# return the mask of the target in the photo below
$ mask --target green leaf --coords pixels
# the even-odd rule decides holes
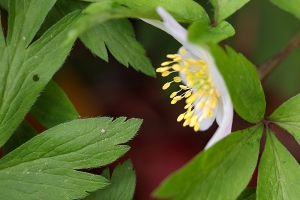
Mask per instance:
[[[101,40],[105,42],[108,48],[114,57],[124,65],[128,67],[129,63],[135,70],[140,71],[148,75],[155,77],[155,72],[150,61],[145,55],[145,51],[143,47],[136,41],[133,29],[130,23],[127,19],[120,19],[108,21],[93,28],[91,31],[94,31],[95,36],[97,32],[97,37],[89,37],[87,40],[87,35],[83,34],[80,38],[88,45],[96,44],[101,42]]]
[[[28,141],[32,138],[37,135],[37,133],[35,129],[29,124],[28,124],[24,119],[18,128],[4,145],[2,148],[3,154],[5,155],[12,151],[23,144],[24,143]]]
[[[238,200],[256,200],[256,188],[246,188],[239,196],[237,199]]]
[[[299,0],[270,0],[270,1],[283,10],[284,10],[290,13],[300,20],[300,7]]]
[[[132,164],[130,160],[129,160],[120,165],[118,165],[115,169],[112,175],[111,179],[110,179],[108,170],[105,170],[101,175],[109,180],[110,180],[111,184],[107,187],[105,188],[92,193],[84,199],[87,200],[97,200],[101,199],[110,200],[132,200],[134,192],[136,181],[135,173],[132,169]]]
[[[288,151],[277,139],[274,134],[271,130],[267,130],[267,138],[264,151],[261,158],[259,166],[258,176],[257,197],[258,200],[267,199],[287,199],[300,199],[300,167],[298,163],[294,158]]]
[[[79,116],[73,105],[64,92],[55,82],[51,80],[47,85],[41,95],[31,109],[29,114],[39,121],[41,124],[47,128],[50,128],[64,122],[73,120],[78,118]]]
[[[129,63],[135,69],[144,73],[151,76],[156,76],[155,72],[149,60],[145,55],[145,51],[141,45],[136,41],[132,26],[128,20],[124,19],[118,20],[112,20],[99,24],[83,33],[80,37],[81,41],[95,54],[106,61],[108,61],[108,56],[105,44],[106,44],[108,48],[116,59],[126,66],[128,67]],[[58,0],[55,7],[51,10],[49,16],[45,19],[48,20],[44,23],[43,30],[48,28],[48,26],[52,24],[61,17],[62,13],[66,15],[71,12],[76,10],[80,10],[84,9],[87,5],[87,3],[78,1],[66,0]],[[110,3],[105,2],[105,5]],[[122,32],[122,34],[118,33]]]
[[[235,30],[234,29],[228,22],[224,21],[223,21],[215,27],[211,27],[211,26],[200,21],[198,21],[194,23],[188,28],[188,39],[192,42],[197,44],[210,43],[217,43],[235,34]]]
[[[251,0],[210,0],[214,8],[214,20],[216,24],[218,24],[225,19],[231,15],[238,10],[248,2]]]
[[[85,197],[88,193],[86,191],[94,191],[106,186],[110,183],[102,177],[76,170],[81,169],[92,168],[106,165],[114,161],[128,151],[130,147],[123,145],[117,145],[128,141],[135,135],[141,124],[142,120],[138,119],[131,119],[124,122],[125,118],[118,118],[112,122],[112,118],[101,118],[76,120],[56,126],[40,134],[7,155],[0,160],[0,191],[3,199],[42,199],[46,200],[61,199],[76,199]]]
[[[20,0],[10,0],[8,7],[9,16],[8,23],[8,31],[6,41],[8,45],[12,44],[20,50],[26,48],[32,40],[45,18],[50,9],[52,8],[56,0],[26,0],[28,1]]]
[[[129,21],[126,19],[110,20],[116,18],[122,18],[131,16],[131,14],[136,15],[134,12],[118,4],[107,1],[103,2],[95,3],[85,9],[85,15],[77,22],[75,27],[69,34],[69,38],[74,39],[82,33],[92,27],[95,27],[87,33],[80,37],[89,48],[100,57],[107,60],[107,55],[103,41],[105,43],[115,58],[127,67],[129,63],[133,68],[146,74],[155,77],[156,74],[149,60],[145,55],[145,51],[141,45],[136,41],[133,29]],[[98,49],[94,46],[100,43]]]
[[[2,146],[19,125],[39,94],[62,64],[69,53],[74,41],[67,43],[64,42],[68,32],[73,25],[73,22],[79,17],[79,12],[75,12],[67,16],[57,23],[38,39],[29,45],[35,33],[38,29],[48,11],[55,1],[41,0],[30,0],[26,1],[20,0],[11,0],[9,7],[9,24],[6,44],[0,59],[0,106],[0,146]],[[2,44],[1,37],[0,38],[0,44]]]
[[[252,123],[256,123],[263,119],[265,112],[266,105],[264,93],[258,75],[257,71],[254,65],[241,54],[237,53],[231,48],[227,46],[226,49],[227,53],[220,47],[216,45],[210,45],[213,56],[221,74],[222,74],[227,86],[235,109],[238,114],[244,119]]]
[[[9,10],[8,9],[9,0],[0,0],[0,6],[4,8],[5,10]]]
[[[156,12],[156,7],[160,5],[160,6],[164,6],[165,1],[169,6],[165,6],[178,21],[183,22],[191,22],[199,20],[205,23],[210,23],[207,15],[203,8],[198,4],[192,1],[188,0],[181,0],[182,3],[178,3],[178,0],[175,2],[174,0],[164,1],[159,1],[160,0],[152,1],[120,1],[114,2],[116,1],[101,1],[97,3],[93,3],[84,10],[84,14],[78,22],[73,30],[69,33],[69,38],[73,39],[77,37],[87,30],[99,24],[112,19],[125,18],[138,18],[157,19],[161,19]],[[194,10],[198,12],[190,12]],[[183,15],[180,13],[186,13]],[[122,6],[125,5],[126,7]]]
[[[210,21],[208,16],[206,12],[201,5],[191,0],[163,0],[165,1],[157,0],[138,0],[140,1],[132,0],[114,0],[114,1],[131,9],[131,10],[138,11],[146,11],[153,10],[153,11],[159,6],[163,7],[172,14],[172,15],[177,21],[181,22],[190,23],[199,20],[208,24]],[[148,17],[156,19],[159,19],[158,15],[154,12],[150,12],[148,16]],[[103,0],[85,0],[83,1],[92,2],[103,2]]]
[[[203,199],[216,199],[229,200],[236,199],[247,185],[256,166],[259,152],[260,140],[263,130],[263,126],[253,127],[240,131],[235,132],[223,139],[207,150],[199,154],[191,161],[189,163],[166,179],[159,188],[155,191],[154,196],[162,198],[175,197],[176,200]]]
[[[280,126],[290,132],[295,138],[300,145],[300,103],[299,105],[300,99],[300,94],[298,94],[287,101],[285,102],[274,111],[268,118],[270,120],[279,126]]]

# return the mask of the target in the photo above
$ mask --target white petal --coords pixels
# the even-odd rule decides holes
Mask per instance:
[[[204,149],[207,149],[212,146],[219,141],[231,133],[232,124],[233,118],[233,106],[229,95],[224,94],[225,96],[223,100],[224,102],[223,101],[224,110],[223,108],[224,115],[222,121],[221,119],[221,124],[219,124],[219,127],[212,137],[209,141]]]
[[[218,111],[219,109],[217,104],[216,106],[213,110],[213,115],[210,119],[209,117],[207,118],[206,118],[200,122],[200,131],[205,131],[212,125],[216,118]]]
[[[156,27],[161,29],[166,32],[172,36],[180,43],[181,43],[184,47],[187,42],[187,33],[186,29],[181,26],[165,9],[161,7],[157,7],[157,13],[160,15],[163,20],[163,22],[157,20],[141,19],[144,21]]]

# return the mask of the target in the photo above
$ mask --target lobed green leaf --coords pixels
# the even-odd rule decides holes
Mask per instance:
[[[298,0],[270,0],[270,1],[283,10],[284,10],[290,13],[300,20],[300,4]]]
[[[260,140],[263,130],[263,126],[258,126],[235,132],[223,139],[207,150],[200,153],[195,158],[182,168],[167,178],[154,193],[155,197],[166,198],[173,197],[177,200],[202,199],[218,199],[227,200],[236,199],[247,185],[256,166],[259,152]]]
[[[300,103],[299,105],[300,99],[300,94],[298,94],[287,101],[285,102],[274,111],[268,118],[268,119],[272,121],[279,126],[280,126],[288,131],[295,137],[296,141],[300,144]]]
[[[132,169],[132,164],[130,160],[129,160],[120,165],[119,165],[114,169],[111,179],[110,177],[108,167],[102,174],[102,176],[109,180],[112,183],[107,187],[105,188],[92,193],[84,199],[87,200],[97,200],[101,199],[110,200],[132,200],[133,198],[134,191],[136,182],[136,178],[135,173]]]
[[[145,55],[145,51],[141,45],[136,41],[134,32],[131,23],[126,19],[114,19],[116,20],[111,20],[98,24],[94,27],[85,31],[84,33],[79,36],[82,42],[95,54],[106,61],[108,61],[108,56],[106,46],[117,60],[127,67],[128,67],[129,63],[133,68],[146,74],[151,76],[155,76],[154,70],[149,60]],[[42,30],[46,29],[52,24],[56,21],[61,18],[62,14],[65,15],[73,11],[79,10],[83,10],[89,3],[79,1],[65,0],[58,0],[55,7],[51,10],[48,17],[47,17]],[[107,2],[106,1],[105,5],[113,3]],[[118,33],[122,32],[122,34]]]
[[[215,27],[211,27],[211,26],[200,21],[197,21],[190,26],[189,25],[188,32],[188,38],[191,42],[196,44],[211,43],[217,43],[225,39],[234,35],[235,34],[235,30],[234,29],[228,22],[224,21],[223,21]]]
[[[128,146],[118,145],[126,142],[132,138],[140,127],[142,120],[138,119],[132,119],[125,121],[125,118],[119,118],[113,121],[111,118],[104,117],[102,118],[76,120],[56,126],[40,134],[2,158],[0,161],[0,193],[4,195],[2,199],[71,199],[75,199],[82,198],[89,194],[85,191],[91,192],[107,186],[110,183],[103,177],[74,170],[77,169],[93,168],[108,164],[114,161],[130,149]]]
[[[0,146],[2,146],[19,125],[39,94],[62,64],[67,56],[74,41],[68,43],[64,43],[66,37],[68,32],[79,15],[79,12],[72,13],[61,20],[51,28],[41,37],[28,46],[33,36],[33,32],[37,30],[41,22],[35,19],[38,17],[43,18],[40,11],[35,14],[27,14],[35,9],[42,10],[44,9],[38,9],[37,5],[45,5],[41,3],[45,1],[47,6],[49,1],[43,0],[39,0],[37,4],[35,0],[26,1],[16,0],[10,2],[10,8],[13,13],[9,13],[9,25],[8,42],[5,47],[0,62],[0,133]],[[23,8],[28,8],[27,12],[24,10],[16,15],[13,8],[15,6],[19,7],[18,1],[21,5],[25,4]],[[29,24],[30,20],[40,22],[40,23]],[[25,21],[18,18],[26,18]],[[45,15],[47,13],[41,12]],[[11,32],[16,31],[20,33]]]
[[[264,151],[261,158],[259,166],[258,176],[257,195],[258,200],[276,199],[280,200],[289,199],[300,199],[300,167],[298,163],[294,158],[288,151],[277,139],[271,130],[267,130],[267,138]]]
[[[238,10],[248,2],[251,0],[210,0],[214,8],[214,20],[216,24],[218,24],[225,19],[231,15]]]
[[[64,122],[73,120],[78,118],[79,115],[71,102],[63,91],[54,81],[50,80],[50,81],[45,88],[41,95],[31,109],[29,114],[39,121],[41,124],[47,128],[50,128]]]
[[[212,53],[215,59],[216,64],[224,79],[228,88],[234,107],[237,113],[244,119],[252,123],[256,123],[263,119],[265,113],[266,103],[264,94],[258,74],[256,69],[250,61],[246,59],[243,55],[237,53],[231,48],[227,46],[226,48],[227,52],[226,52],[220,47],[216,45],[210,45]]]

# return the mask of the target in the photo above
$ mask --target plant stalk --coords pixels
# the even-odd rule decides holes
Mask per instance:
[[[258,67],[258,73],[261,81],[265,80],[265,79],[281,62],[295,49],[300,45],[300,31],[290,42],[286,47],[285,47],[278,53],[274,56]]]

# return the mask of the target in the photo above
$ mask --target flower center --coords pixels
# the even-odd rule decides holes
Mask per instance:
[[[172,99],[171,104],[175,104],[182,99],[185,98],[186,104],[184,108],[186,111],[178,116],[177,121],[179,122],[184,120],[183,126],[187,126],[194,127],[194,131],[199,131],[201,123],[204,119],[213,117],[213,112],[218,102],[220,95],[219,91],[215,86],[213,82],[212,77],[209,70],[209,67],[205,61],[201,59],[197,60],[190,58],[186,59],[181,56],[177,54],[170,54],[166,57],[174,60],[170,61],[162,62],[161,67],[157,68],[156,72],[159,72],[164,77],[168,76],[174,72],[180,72],[184,75],[186,80],[186,84],[182,85],[182,84],[179,85],[180,89],[172,93],[169,97]],[[162,88],[164,90],[168,89],[173,82],[178,83],[182,82],[182,78],[178,76],[173,77],[173,81],[165,83]],[[185,50],[181,48],[180,53],[185,56],[187,54]]]

